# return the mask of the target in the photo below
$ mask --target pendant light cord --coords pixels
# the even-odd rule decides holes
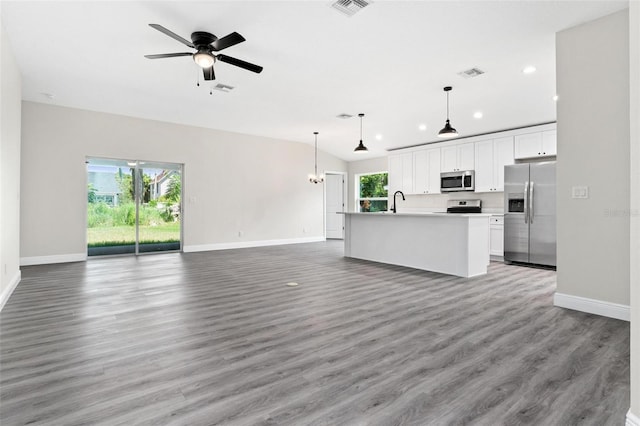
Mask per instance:
[[[362,142],[362,125],[363,115],[360,115],[360,122],[361,120],[360,127],[360,142]]]
[[[449,121],[449,93],[448,91],[446,92],[447,98],[447,121]]]
[[[315,177],[317,177],[317,134],[319,133],[315,132],[315,154],[314,165],[314,169]]]

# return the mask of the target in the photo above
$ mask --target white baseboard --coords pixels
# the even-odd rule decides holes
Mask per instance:
[[[325,241],[325,237],[308,237],[306,238],[284,239],[235,242],[210,244],[183,246],[183,252],[194,252],[231,249],[245,248],[269,246],[280,245],[304,243],[317,242]]]
[[[630,409],[627,413],[625,426],[640,426],[640,417],[634,415]]]
[[[21,272],[22,271],[18,270],[7,286],[0,294],[0,311],[3,309],[6,303],[13,292],[19,283],[21,279]]]
[[[63,263],[71,262],[86,261],[87,259],[87,253],[76,253],[74,254],[56,255],[44,256],[24,257],[20,258],[20,265],[25,266],[46,264]]]
[[[555,292],[554,297],[554,305],[560,307],[594,314],[617,319],[626,321],[630,321],[630,306],[592,299]]]

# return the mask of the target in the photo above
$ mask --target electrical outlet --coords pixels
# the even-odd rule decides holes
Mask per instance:
[[[589,195],[588,186],[573,186],[572,189],[572,198],[575,199],[588,199]]]

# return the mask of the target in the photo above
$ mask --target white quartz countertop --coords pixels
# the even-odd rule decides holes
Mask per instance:
[[[382,217],[387,216],[400,216],[423,217],[468,217],[490,217],[496,215],[489,213],[457,213],[435,212],[409,212],[405,213],[379,212],[340,212],[337,214],[354,215],[378,216]]]

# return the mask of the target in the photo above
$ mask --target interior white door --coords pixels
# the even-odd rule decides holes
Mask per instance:
[[[327,174],[325,179],[326,201],[326,238],[331,239],[344,239],[344,215],[336,213],[344,211],[344,176],[341,174]]]

